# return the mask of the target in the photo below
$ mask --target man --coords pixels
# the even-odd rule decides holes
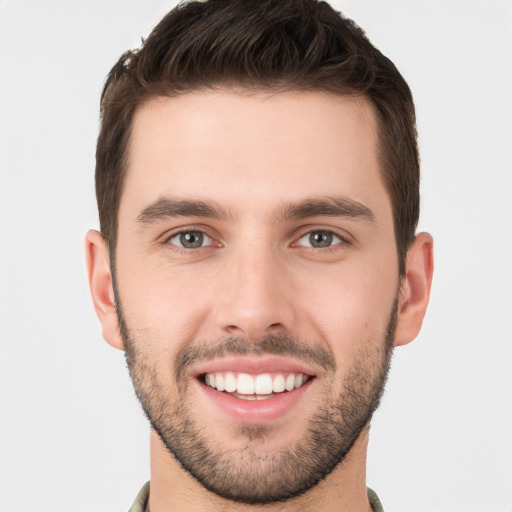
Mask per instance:
[[[86,241],[90,287],[106,341],[125,352],[135,390],[151,424],[151,481],[141,491],[131,511],[261,510],[382,511],[377,495],[365,488],[365,463],[370,419],[380,400],[393,347],[411,342],[419,332],[428,302],[433,266],[431,236],[415,233],[419,212],[419,173],[414,108],[409,88],[393,64],[369,43],[360,29],[326,5],[312,0],[212,0],[186,4],[167,14],[138,51],[125,53],[109,74],[102,98],[102,121],[97,150],[96,182],[101,232],[89,231]]]

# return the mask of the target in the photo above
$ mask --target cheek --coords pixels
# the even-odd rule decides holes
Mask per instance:
[[[197,293],[192,292],[191,287],[170,277],[153,272],[134,272],[122,278],[122,273],[119,277],[119,290],[124,318],[136,355],[137,365],[143,369],[143,375],[149,370],[153,380],[140,376],[143,382],[139,385],[151,394],[155,389],[166,390],[162,400],[173,404],[179,395],[179,391],[176,387],[176,377],[174,369],[174,362],[179,351],[197,337],[197,331],[199,315],[199,305],[203,302]]]
[[[316,334],[312,335],[325,341],[342,367],[347,365],[343,361],[354,359],[359,354],[373,345],[377,348],[384,342],[397,291],[398,273],[389,272],[389,266],[386,274],[366,266],[351,265],[320,280],[316,277],[304,283],[303,290],[308,289],[309,300],[304,306],[304,315]]]
[[[160,264],[152,265],[146,261],[139,264],[133,259],[119,266],[118,285],[125,320],[130,330],[140,332],[148,342],[162,350],[169,351],[179,350],[181,344],[185,344],[196,337],[198,328],[211,300],[211,287],[204,275],[183,270],[164,268]]]

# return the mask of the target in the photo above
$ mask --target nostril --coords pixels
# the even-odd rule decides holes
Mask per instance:
[[[230,324],[223,327],[224,332],[226,332],[231,336],[238,336],[245,337],[252,340],[258,340],[270,334],[276,334],[284,330],[284,324],[280,322],[276,322],[268,324],[263,322],[259,325],[253,325],[248,321],[244,327],[234,324]]]
[[[229,325],[224,329],[231,335],[239,335],[243,334],[243,330],[239,327],[235,325]]]

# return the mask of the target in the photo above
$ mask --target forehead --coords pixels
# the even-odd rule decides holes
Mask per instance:
[[[362,98],[307,92],[257,93],[234,91],[195,91],[171,98],[154,98],[143,105],[135,115],[129,149],[128,168],[120,210],[144,206],[165,196],[208,199],[227,204],[235,210],[248,211],[256,204],[260,210],[282,201],[301,201],[307,196],[346,196],[363,203],[380,199],[383,209],[390,207],[380,176],[377,159],[377,131],[375,117],[369,102]]]

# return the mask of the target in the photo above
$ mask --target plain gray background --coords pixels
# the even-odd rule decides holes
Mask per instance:
[[[87,229],[98,227],[93,177],[99,96],[106,73],[125,49],[135,47],[174,2],[152,1],[0,0],[0,512],[109,512],[127,510],[140,487],[149,478],[148,427],[132,391],[122,354],[105,344],[88,294],[82,240]],[[512,3],[508,0],[430,0],[420,1],[349,0],[332,3],[364,27],[373,43],[395,62],[413,89],[417,105],[423,175],[421,228],[435,235],[436,268],[431,303],[421,336],[409,346],[397,349],[385,399],[373,422],[368,461],[368,484],[377,490],[388,512],[512,512]]]

